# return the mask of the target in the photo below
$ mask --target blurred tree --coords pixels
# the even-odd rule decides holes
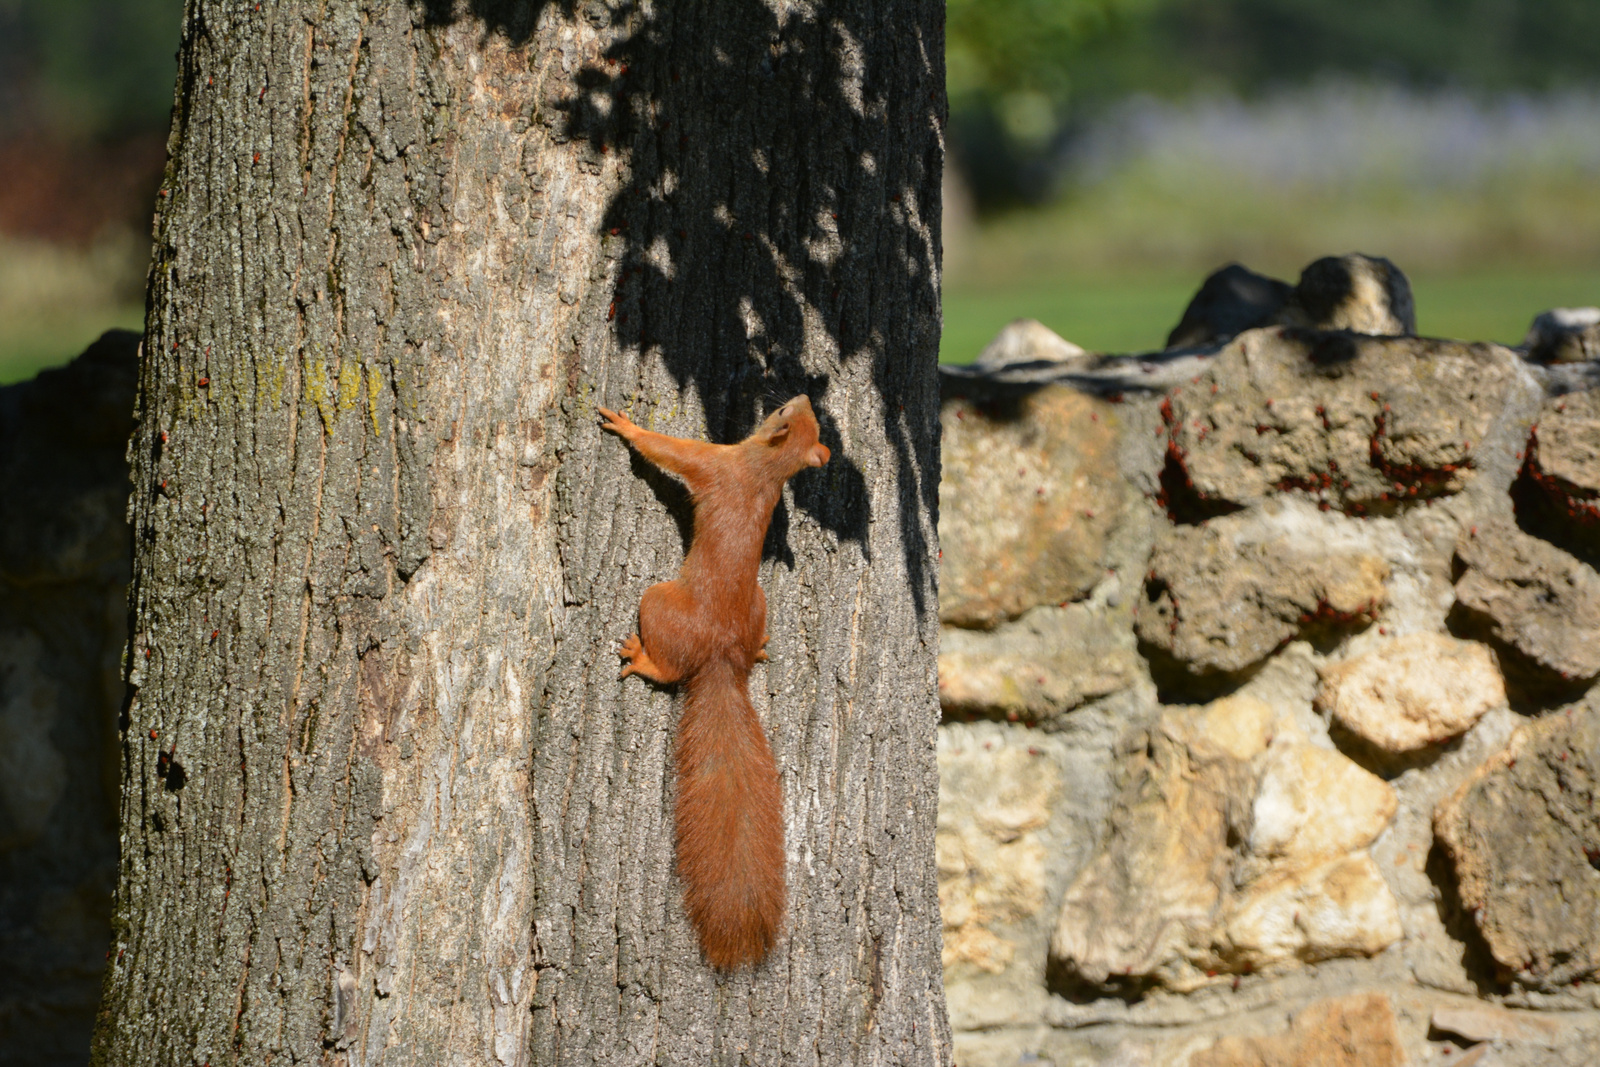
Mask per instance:
[[[981,205],[1037,199],[1047,193],[1053,169],[1053,150],[1060,139],[1073,101],[1076,60],[1087,43],[1125,31],[1133,22],[1168,0],[946,0],[947,82],[952,111],[951,130],[961,165]]]
[[[1079,85],[1101,98],[1133,91],[1184,93],[1201,86],[1217,86],[1243,93],[1266,91],[1332,74],[1379,78],[1423,87],[1447,85],[1471,89],[1540,91],[1594,82],[1600,69],[1600,5],[1588,0],[1260,0],[1166,0],[1154,14],[1120,37],[1099,39],[1077,61]]]
[[[7,105],[0,114],[0,123],[12,132],[43,127],[55,134],[75,138],[111,136],[166,126],[173,96],[174,54],[182,19],[183,0],[0,0],[0,97]]]
[[[1069,96],[1071,57],[1081,45],[1129,23],[1131,17],[1155,7],[1166,0],[948,0],[946,7],[947,57],[947,82],[951,99],[965,102],[974,97],[1029,93],[1062,102]]]
[[[1600,4],[1592,0],[949,0],[947,19],[952,146],[982,207],[1048,197],[1070,149],[1072,128],[1110,102],[1139,91],[1175,97],[1202,89],[1250,95],[1302,84],[1332,75],[1489,91],[1543,91],[1595,82],[1600,68]]]

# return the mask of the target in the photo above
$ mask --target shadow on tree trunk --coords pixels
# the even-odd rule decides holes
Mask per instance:
[[[918,466],[919,432],[882,398],[898,395],[905,354],[916,350],[920,314],[893,321],[873,299],[874,279],[886,266],[913,277],[913,306],[936,316],[939,300],[938,204],[919,203],[918,192],[943,173],[938,141],[902,133],[944,126],[943,93],[916,100],[877,84],[861,42],[889,30],[890,12],[845,4],[830,19],[780,18],[769,4],[667,5],[422,0],[428,22],[439,26],[470,17],[516,44],[527,43],[547,7],[600,26],[636,25],[571,78],[583,92],[544,100],[531,120],[549,126],[554,141],[580,140],[594,156],[629,152],[633,180],[608,204],[603,219],[608,255],[620,261],[611,309],[618,344],[658,358],[681,387],[698,394],[714,441],[739,441],[769,412],[797,393],[811,396],[838,471],[795,481],[795,502],[841,540],[865,544],[870,512],[861,464],[829,415],[829,377],[808,367],[808,353],[871,360],[901,486],[898,517],[906,567],[920,612],[930,547],[920,533],[919,515],[937,499],[937,470]],[[787,519],[780,506],[766,554],[779,557]],[[884,159],[920,146],[935,149],[927,159]],[[856,229],[875,235],[873,247],[859,247],[851,238]],[[913,61],[942,70],[943,55],[922,55]],[[891,187],[887,175],[911,175],[904,187]],[[752,39],[769,42],[759,55],[746,47]]]

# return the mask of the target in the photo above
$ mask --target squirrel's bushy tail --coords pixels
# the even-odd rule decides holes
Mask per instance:
[[[784,853],[781,797],[774,759],[741,677],[730,666],[712,665],[693,675],[688,685],[677,745],[678,792],[676,814],[678,868],[685,885],[685,907],[710,964],[724,970],[761,961],[779,936],[785,908]]]

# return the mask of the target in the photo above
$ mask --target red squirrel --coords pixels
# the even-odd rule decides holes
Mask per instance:
[[[778,938],[785,911],[785,859],[782,803],[774,758],[748,694],[748,677],[755,663],[766,659],[766,602],[757,580],[763,542],[784,484],[801,469],[824,466],[832,453],[819,440],[819,427],[807,396],[790,399],[738,445],[721,445],[671,437],[640,428],[624,415],[600,407],[604,428],[624,438],[642,457],[685,481],[694,503],[693,539],[678,578],[653,585],[640,599],[638,632],[621,644],[622,678],[634,673],[660,684],[681,683],[687,692],[675,742],[678,791],[676,810],[677,865],[685,887],[685,908],[710,964],[725,971],[762,960]]]

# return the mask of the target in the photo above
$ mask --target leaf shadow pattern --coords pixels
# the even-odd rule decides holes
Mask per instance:
[[[936,338],[939,320],[939,185],[943,162],[943,41],[902,29],[927,3],[851,4],[822,9],[788,2],[644,3],[634,0],[417,0],[429,25],[470,18],[516,45],[530,42],[547,13],[588,21],[610,42],[541,100],[534,118],[557,143],[577,142],[591,162],[624,151],[630,177],[606,205],[600,237],[617,263],[609,317],[618,345],[659,361],[678,385],[699,395],[712,440],[740,440],[766,412],[799,392],[811,396],[834,460],[823,472],[805,472],[793,482],[794,502],[839,539],[867,547],[871,505],[861,462],[829,414],[834,362],[867,361],[895,464],[898,518],[906,573],[919,614],[929,610],[931,551],[921,516],[938,506]],[[780,506],[765,552],[783,558],[788,517]]]

